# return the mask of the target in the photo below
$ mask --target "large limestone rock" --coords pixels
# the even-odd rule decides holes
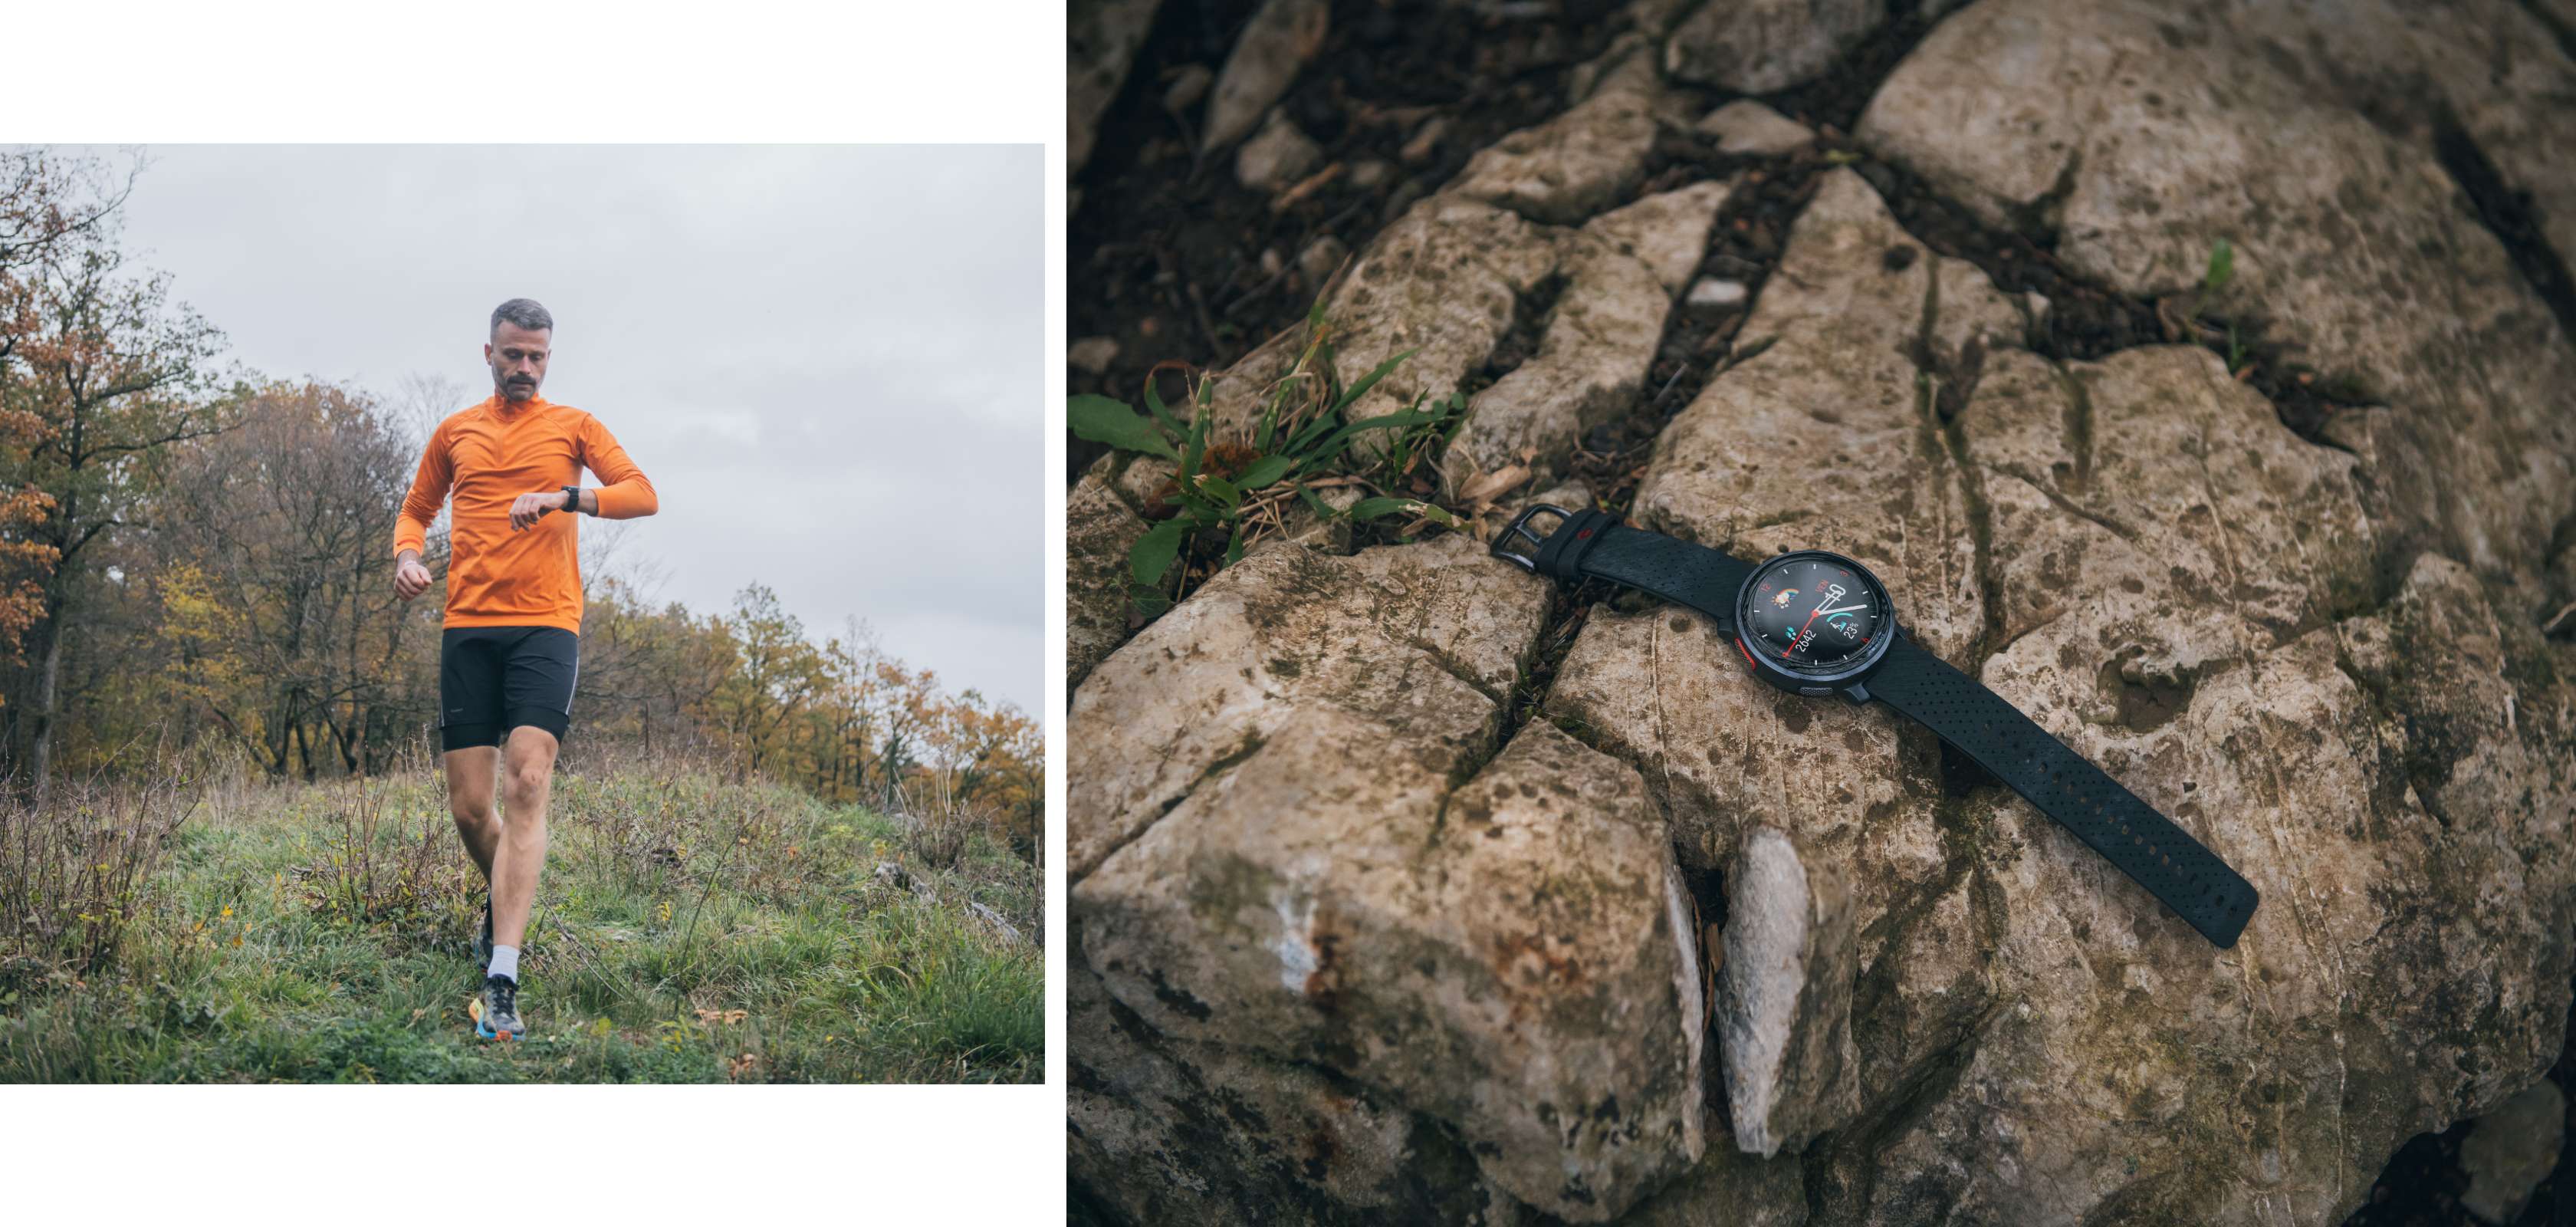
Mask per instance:
[[[1488,754],[1522,655],[1537,632],[1548,597],[1544,582],[1486,557],[1473,541],[1448,537],[1414,547],[1374,549],[1345,560],[1277,542],[1223,571],[1096,667],[1075,694],[1068,719],[1087,732],[1068,747],[1068,877],[1079,881],[1122,845],[1187,805],[1220,805],[1202,786],[1260,754],[1293,718],[1313,714],[1320,734],[1368,726],[1384,730],[1378,747],[1347,765],[1383,764],[1391,782],[1412,781],[1438,795],[1449,771]]]
[[[1543,584],[1455,536],[1338,559],[1280,545],[1228,570],[1097,668],[1077,695],[1072,723],[1091,732],[1072,755],[1071,878],[1086,962],[1117,1000],[1160,1034],[1321,1067],[1457,1131],[1489,1179],[1524,1203],[1573,1220],[1601,1221],[1682,1171],[1703,1153],[1701,985],[1692,912],[1659,817],[1634,771],[1540,724],[1492,752],[1520,655],[1535,639],[1546,596]]]
[[[2377,495],[2472,567],[2495,576],[2532,565],[2576,504],[2576,350],[2445,173],[2432,143],[2385,130],[2324,82],[2322,43],[2413,45],[2388,8],[2368,3],[2186,23],[2167,6],[2134,0],[2096,5],[1988,0],[1943,20],[1881,88],[1860,121],[1859,139],[1912,168],[1992,221],[2051,231],[2068,266],[2135,294],[2175,294],[2198,284],[2215,241],[2232,240],[2235,271],[2217,309],[2263,322],[2325,376],[2395,411],[2363,419],[2357,444],[2412,480],[2380,482]],[[2533,103],[2523,113],[2553,116],[2537,150],[2565,148],[2567,110]],[[2488,59],[2471,78],[2486,89]]]
[[[1716,865],[1759,815],[1851,874],[1860,967],[1850,1009],[1861,1098],[1855,1118],[1805,1149],[1803,1185],[1818,1221],[1899,1224],[1949,1215],[1966,1222],[2334,1222],[2351,1208],[2399,1140],[2496,1101],[2548,1063],[2567,1009],[2571,696],[2528,624],[2504,624],[2469,569],[2425,554],[2384,605],[2370,578],[2380,543],[2358,457],[2299,440],[2206,350],[2155,347],[2061,368],[2014,346],[2005,315],[1972,362],[1948,308],[1983,298],[1973,271],[1953,281],[1883,257],[1901,234],[1856,180],[1820,189],[1747,327],[1780,338],[1757,358],[1718,377],[1667,432],[1637,504],[1666,528],[1755,554],[1812,541],[1856,555],[1889,581],[1906,625],[2219,851],[2261,889],[2266,902],[2236,950],[2219,953],[2054,823],[1992,784],[1954,792],[1928,736],[1888,710],[1798,699],[1756,684],[1696,613],[1595,611],[1561,667],[1545,711],[1595,745],[1635,764],[1665,806],[1684,859]],[[1919,445],[1879,444],[1880,470],[1847,459],[1912,419]],[[1814,427],[1818,405],[1842,428],[1823,446],[1770,442]],[[1940,422],[1941,391],[1974,373],[1953,423]],[[1955,564],[1918,551],[1922,536],[1966,544]],[[1933,495],[1958,519],[1912,527]],[[1901,396],[1909,369],[1932,385]]]

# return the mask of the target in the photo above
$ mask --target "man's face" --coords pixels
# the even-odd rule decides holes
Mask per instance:
[[[525,401],[534,397],[542,383],[549,355],[550,329],[528,330],[504,320],[484,349],[487,364],[491,367],[496,392],[514,402]]]

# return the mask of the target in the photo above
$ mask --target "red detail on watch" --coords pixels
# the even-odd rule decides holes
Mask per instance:
[[[1749,666],[1759,668],[1743,639],[1739,636],[1737,640],[1739,651],[1743,653]]]
[[[1582,539],[1587,538],[1592,535],[1593,529],[1587,528],[1578,531],[1577,535],[1578,539]]]

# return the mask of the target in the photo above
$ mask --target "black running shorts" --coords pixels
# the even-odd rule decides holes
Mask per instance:
[[[511,729],[524,724],[544,728],[560,742],[566,737],[578,666],[578,635],[559,627],[462,627],[443,630],[440,677],[442,745],[445,750],[502,745]]]

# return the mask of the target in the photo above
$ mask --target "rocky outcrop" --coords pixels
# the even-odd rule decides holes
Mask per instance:
[[[1862,137],[1997,225],[2047,231],[2076,270],[2129,294],[2188,292],[2218,234],[2239,253],[2222,310],[2371,396],[2305,438],[2207,348],[2153,344],[2076,360],[2037,325],[2040,305],[1923,243],[1858,172],[1822,173],[1718,369],[1660,434],[1629,508],[1633,521],[1748,556],[1812,546],[1855,555],[1890,585],[1906,628],[2226,857],[2264,899],[2239,944],[2219,951],[2068,833],[1887,708],[1801,698],[1757,684],[1708,618],[1625,594],[1583,607],[1455,534],[1343,556],[1279,543],[1254,552],[1100,661],[1075,693],[1067,740],[1074,1013],[1068,1159],[1086,1195],[1135,1221],[2201,1224],[2338,1223],[2405,1137],[2501,1107],[2559,1053],[2576,963],[2576,649],[2538,628],[2575,594],[2566,338],[2413,128],[2360,110],[2327,75],[2305,90],[2250,23],[2212,42],[2146,9],[1981,1],[1945,16],[1867,111]],[[1687,184],[1620,208],[1643,178],[1556,209],[1538,194],[1435,195],[1361,251],[1334,297],[1347,378],[1419,345],[1371,412],[1467,388],[1472,412],[1443,463],[1481,469],[1640,408],[1631,371],[1698,265],[1723,184]],[[1279,341],[1219,380],[1236,416],[1294,348]],[[1515,179],[1596,182],[1572,149],[1528,146]],[[1497,343],[1539,325],[1540,345],[1512,370],[1494,370]]]
[[[1069,863],[1085,958],[1111,995],[1157,1032],[1327,1069],[1453,1129],[1489,1179],[1524,1203],[1576,1221],[1598,1221],[1688,1168],[1703,1151],[1701,994],[1692,915],[1661,824],[1635,772],[1542,724],[1494,752],[1507,695],[1545,609],[1545,587],[1457,536],[1336,559],[1282,544],[1227,571],[1096,669],[1075,700],[1073,723],[1097,733],[1074,751]]]
[[[2328,56],[2306,50],[2317,40],[2411,46],[2390,10],[2245,16],[2217,24],[2179,21],[2167,5],[2131,2],[2066,7],[2041,0],[1995,0],[1966,7],[1934,29],[1870,102],[1857,135],[1991,220],[2055,235],[2057,255],[2073,268],[2132,294],[2174,294],[2199,284],[2216,240],[2232,241],[2235,274],[2216,303],[2229,315],[2259,320],[2325,378],[2394,412],[2354,418],[2343,441],[2421,479],[2380,484],[2376,493],[2474,569],[2499,575],[2539,559],[2576,499],[2576,350],[2447,174],[2432,144],[2386,130],[2323,84]],[[2522,107],[2560,134],[2540,147],[2563,147],[2570,121],[2564,108]]]

